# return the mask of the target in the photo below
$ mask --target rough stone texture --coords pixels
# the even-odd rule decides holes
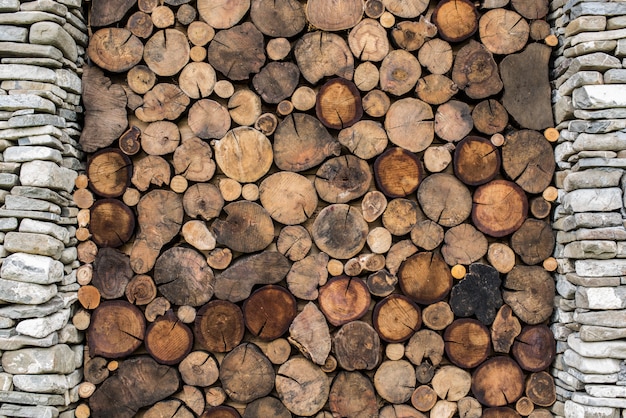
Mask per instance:
[[[569,192],[562,200],[563,209],[573,212],[607,212],[620,209],[623,205],[622,198],[622,192],[620,188],[601,188],[596,189],[580,189]]]
[[[6,234],[4,242],[5,250],[12,252],[22,252],[30,254],[49,256],[56,259],[60,257],[64,247],[63,242],[51,236],[42,234],[21,232],[10,232]]]
[[[601,85],[583,86],[576,89],[572,92],[573,104],[576,108],[592,110],[622,107],[626,107],[626,85],[621,84],[619,85]]]
[[[71,348],[65,344],[60,344],[50,348],[29,348],[8,352],[2,356],[2,366],[5,372],[13,374],[45,374],[49,373],[62,374],[69,374],[75,370],[74,354]]]
[[[17,325],[15,329],[19,334],[29,336],[35,338],[43,338],[48,335],[63,328],[68,322],[70,315],[70,309],[65,309],[55,313],[47,317],[41,318],[36,318],[24,320]]]
[[[22,165],[20,176],[20,181],[22,185],[49,188],[56,190],[64,190],[67,192],[71,192],[74,186],[74,182],[77,176],[75,171],[61,167],[52,162],[46,161],[31,161]]]
[[[6,279],[41,284],[50,284],[58,282],[63,279],[63,264],[49,257],[23,253],[14,253],[4,259],[0,272],[0,277]]]

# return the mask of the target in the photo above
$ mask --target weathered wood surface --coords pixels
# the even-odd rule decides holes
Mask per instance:
[[[556,351],[548,324],[556,290],[548,269],[555,244],[548,220],[553,206],[545,193],[555,171],[553,144],[542,131],[553,126],[548,79],[547,0],[490,0],[480,4],[466,0],[234,0],[94,1],[90,4],[92,37],[87,52],[92,63],[83,70],[85,126],[80,142],[90,161],[72,196],[81,212],[76,237],[82,267],[76,327],[88,328],[89,355],[85,360],[93,416],[244,417],[269,416],[361,417],[532,416],[555,402],[556,388],[547,371]],[[119,380],[125,365],[143,363],[136,376],[163,374],[167,391]],[[146,362],[146,355],[177,370]]]

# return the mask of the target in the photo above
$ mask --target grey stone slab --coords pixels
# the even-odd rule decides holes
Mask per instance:
[[[617,158],[617,151],[601,150],[596,151],[592,150],[582,150],[584,151],[579,151],[576,155],[571,157],[568,161],[575,162],[581,159],[586,158],[599,158],[610,159]]]
[[[14,116],[8,120],[8,124],[10,128],[16,128],[37,126],[50,125],[55,126],[61,128],[65,128],[66,124],[65,120],[61,117],[56,115],[48,114],[34,114],[28,115]]]
[[[568,367],[567,372],[574,376],[579,380],[584,383],[616,383],[618,380],[618,373],[605,374],[583,373],[572,367]]]
[[[19,232],[42,234],[48,235],[57,239],[66,245],[69,245],[71,237],[68,228],[49,222],[45,222],[32,219],[25,219],[20,223]]]
[[[76,171],[82,171],[86,170],[86,164],[82,161],[76,158],[72,157],[66,157],[68,158],[64,158],[62,164],[61,162],[62,167]]]
[[[64,264],[70,264],[77,260],[77,252],[76,247],[67,247],[63,252],[59,260],[61,262]],[[69,282],[65,280],[64,280],[62,284],[69,284],[75,282],[75,278],[73,281]]]
[[[59,415],[59,411],[57,408],[50,406],[28,406],[9,404],[3,404],[0,408],[0,415],[4,415],[14,417],[21,417],[30,418],[34,417],[43,418],[57,418]]]
[[[88,35],[80,29],[75,26],[68,21],[64,26],[63,24],[63,29],[72,37],[77,44],[82,46],[87,47],[89,39]],[[72,14],[68,13],[68,16],[73,16]]]
[[[600,52],[596,52],[574,58],[569,58],[562,63],[563,74],[558,77],[555,81],[555,86],[558,88],[568,79],[573,75],[581,71],[599,71],[603,72],[612,68],[621,68],[621,64],[620,60],[606,53]],[[555,77],[561,71],[557,68],[554,73]]]
[[[14,375],[13,379],[14,387],[25,392],[38,393],[63,394],[72,387],[68,381],[68,379],[65,375],[49,374],[42,375]]]
[[[45,188],[25,186],[16,186],[11,189],[11,194],[19,196],[29,197],[32,198],[46,200],[56,204],[60,206],[69,206],[72,202],[71,200],[63,197],[59,194],[51,190]]]
[[[68,308],[52,314],[48,316],[40,318],[25,319],[18,323],[15,329],[19,334],[29,336],[35,338],[43,338],[63,328],[67,324],[70,317],[70,309]]]
[[[53,102],[33,94],[17,94],[15,95],[10,95],[0,96],[0,109],[12,111],[23,109],[33,109],[37,111],[48,113],[55,113],[56,107]]]
[[[67,98],[67,92],[58,86],[51,83],[34,81],[26,80],[5,80],[0,83],[0,88],[4,89],[8,91],[13,90],[36,90],[49,91],[53,93],[57,96],[63,99]]]
[[[63,143],[57,138],[51,135],[34,135],[18,139],[18,145],[23,146],[45,146],[56,149],[63,152]]]
[[[64,105],[63,99],[62,99],[53,93],[49,91],[27,90],[10,90],[8,95],[34,95],[48,100],[55,104],[58,108]],[[26,109],[22,111],[27,111],[32,109]],[[17,115],[17,111],[13,114]],[[19,116],[24,116],[23,114]]]
[[[597,52],[612,53],[617,46],[617,41],[613,40],[607,40],[603,41],[591,41],[580,43],[575,46],[568,48],[564,50],[563,55],[567,57],[577,57]]]
[[[77,176],[76,172],[66,168],[60,167],[55,163],[47,161],[32,161],[23,164],[20,173],[20,183],[25,186],[44,187],[54,190],[64,190],[68,192],[72,191],[74,187],[74,183]]]
[[[620,369],[621,360],[609,358],[593,358],[581,356],[582,355],[571,349],[567,349],[563,354],[563,361],[566,366],[575,368],[583,373],[604,374],[609,374],[618,373]],[[576,336],[571,334],[570,338],[574,338]]]
[[[53,298],[57,293],[57,289],[56,285],[42,285],[20,282],[12,280],[0,279],[0,300],[10,303],[25,304],[31,305],[36,304],[42,304]]]
[[[20,1],[18,0],[0,0],[0,11],[1,13],[14,12],[18,11],[20,6]]]
[[[622,259],[604,260],[592,260],[575,260],[576,272],[579,276],[597,277],[610,276],[619,276],[626,275],[626,260]],[[6,234],[14,234],[14,231]]]
[[[34,219],[44,221],[60,222],[61,218],[58,214],[48,212],[36,211],[12,210],[0,209],[0,217],[13,217],[21,219],[26,218]],[[3,196],[3,202],[6,196],[7,195]]]
[[[582,325],[590,325],[606,327],[621,328],[626,322],[626,311],[622,310],[616,310],[618,311],[579,312],[575,312],[574,319]]]
[[[626,168],[626,158],[614,158],[610,159],[602,158],[585,158],[578,161],[572,169],[577,170],[588,168],[606,167],[609,168]]]
[[[57,259],[59,258],[64,248],[63,242],[55,238],[45,234],[21,232],[8,232],[5,237],[4,246],[7,251],[14,252],[20,252],[48,256]]]
[[[23,319],[47,316],[67,307],[70,304],[77,300],[77,295],[73,294],[71,298],[64,297],[65,294],[59,294],[47,302],[37,305],[22,305],[0,306],[0,315],[12,319]]]
[[[626,28],[626,15],[622,15],[624,16],[618,16],[612,17],[607,20],[607,25],[606,29],[608,30],[612,30],[617,29]]]
[[[45,285],[60,282],[63,278],[63,264],[59,261],[55,260],[50,257],[36,255],[23,253],[12,253],[9,257],[5,258],[0,269],[0,277],[4,279],[20,281]]]
[[[622,84],[626,83],[626,69],[611,69],[604,73],[604,83],[609,84]]]
[[[0,42],[18,42],[22,43],[27,42],[28,38],[28,29],[23,27],[7,25],[0,25]]]
[[[46,374],[50,373],[57,374],[69,374],[75,370],[74,352],[67,344],[60,344],[53,347],[47,348],[27,348],[5,353],[2,357],[2,366],[5,371],[12,374]]]
[[[562,122],[573,118],[575,110],[573,104],[572,100],[570,96],[562,96],[553,106],[554,117],[557,124]]]
[[[589,241],[578,241],[567,244],[564,249],[562,256],[567,258],[580,259],[590,258],[595,259],[607,259],[614,258],[617,253],[617,245],[614,241],[600,240],[591,240]]]
[[[606,188],[619,186],[623,170],[609,169],[605,169],[593,169],[569,173],[564,180],[563,187],[565,191],[571,191],[584,188]]]
[[[613,108],[615,109],[591,110],[582,110],[578,109],[573,112],[574,116],[579,119],[589,120],[600,119],[622,119],[626,118],[626,109],[622,108]]]
[[[589,406],[607,408],[605,407],[614,408],[626,408],[626,399],[615,398],[597,397],[578,392],[573,394],[571,400],[576,403]]]
[[[566,96],[571,94],[575,88],[585,85],[602,84],[603,82],[603,76],[601,72],[595,71],[581,71],[574,74],[558,88],[558,91],[562,96]]]
[[[68,12],[67,6],[52,0],[38,0],[32,1],[23,2],[20,7],[20,11],[40,11],[52,13],[62,17],[65,17]]]
[[[572,273],[567,273],[566,277],[569,282],[577,286],[592,287],[619,286],[621,283],[620,277],[606,277],[608,276],[600,277],[592,277],[580,276],[576,274]]]
[[[0,231],[5,232],[16,230],[18,226],[18,222],[17,218],[10,217],[12,218],[0,218]]]
[[[63,52],[55,46],[47,44],[24,43],[14,42],[8,42],[0,42],[0,57],[5,58],[41,58],[59,61],[63,58]]]
[[[5,162],[14,162],[21,163],[38,160],[42,160],[51,161],[60,164],[63,159],[62,153],[58,150],[46,147],[38,146],[33,146],[21,147],[11,147],[4,151],[4,158]],[[40,209],[31,209],[34,210],[42,210]],[[7,209],[11,209],[8,206]]]
[[[61,406],[65,405],[65,400],[63,396],[59,395],[47,395],[13,391],[0,391],[0,403],[15,403],[25,405],[39,405],[44,406],[48,405],[53,406]]]
[[[26,347],[50,347],[56,345],[58,342],[58,337],[56,333],[53,333],[46,337],[40,339],[19,335],[12,336],[8,337],[0,337],[0,350],[10,351],[20,349]]]
[[[593,342],[585,342],[581,340],[577,334],[571,334],[567,342],[570,348],[580,355],[586,357],[608,360],[609,359],[619,359],[621,360],[626,359],[626,341],[619,340],[615,341]]]
[[[610,85],[592,85],[579,87],[572,92],[573,106],[579,109],[593,110],[626,107],[626,84],[614,84]]]
[[[50,21],[62,25],[66,23],[66,18],[50,13],[38,11],[19,11],[19,12],[0,14],[0,24],[17,25],[29,25],[43,21]]]
[[[76,61],[78,57],[77,45],[72,36],[60,25],[53,22],[43,21],[32,24],[29,33],[29,42],[33,44],[42,45],[50,45],[58,48],[66,58],[72,61]]]
[[[579,287],[577,290],[575,299],[578,307],[585,309],[604,310],[609,310],[622,309],[626,308],[626,287],[605,287],[589,288]]]
[[[570,38],[570,42],[572,46],[582,43],[586,42],[590,42],[612,40],[616,40],[626,38],[626,29],[618,29],[616,30],[611,30],[591,32],[586,32],[575,35]]]
[[[588,121],[581,120],[571,121],[567,124],[570,131],[590,133],[594,134],[599,133],[604,133],[613,132],[626,129],[626,119],[612,119],[608,120]]]
[[[581,189],[568,192],[562,199],[562,204],[565,210],[573,212],[607,212],[619,209],[623,206],[622,197],[622,192],[619,187],[607,188]]]
[[[11,328],[15,326],[16,321],[10,318],[0,316],[0,329],[2,329]],[[0,390],[2,387],[2,385],[0,385]]]
[[[0,64],[6,64],[27,65],[43,67],[50,69],[55,69],[62,68],[65,62],[59,60],[43,57],[8,57],[0,59]]]
[[[615,51],[614,50],[614,55],[619,58],[623,58],[626,57],[626,39],[622,39],[617,41],[617,45]]]
[[[598,326],[588,325],[582,325],[580,329],[580,336],[581,340],[590,342],[597,341],[606,341],[611,340],[622,339],[626,338],[626,328],[618,328]]]
[[[18,184],[19,184],[19,178],[16,174],[6,173],[0,173],[0,188],[5,189],[9,189]]]
[[[57,85],[62,88],[71,93],[78,95],[82,94],[82,82],[79,76],[75,72],[65,69],[56,70],[57,81]]]
[[[620,412],[614,408],[604,406],[600,407],[590,406],[580,404],[571,400],[567,400],[565,403],[564,412],[565,416],[569,418],[620,418]]]
[[[607,24],[607,20],[605,16],[583,16],[569,22],[566,27],[564,34],[566,37],[570,37],[582,32],[586,32],[605,31]]]
[[[584,2],[572,7],[570,11],[570,19],[574,19],[578,17],[587,15],[594,16],[600,15],[603,16],[611,16],[626,15],[626,4],[622,2],[590,2]]]

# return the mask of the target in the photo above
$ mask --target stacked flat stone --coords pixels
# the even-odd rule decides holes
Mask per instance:
[[[624,201],[626,158],[626,1],[557,0],[552,2],[552,21],[560,40],[560,48],[555,51],[553,95],[555,118],[561,135],[555,153],[559,170],[556,177],[560,203],[554,214],[554,227],[557,232],[556,257],[559,261],[556,304],[553,329],[557,342],[557,356],[553,371],[557,387],[558,401],[552,410],[557,416],[578,417],[626,417],[626,265],[626,238]]]
[[[77,210],[71,196],[78,170],[83,169],[82,156],[77,143],[81,131],[80,119],[81,68],[88,39],[86,23],[82,13],[82,0],[40,0],[34,1],[0,0],[0,204],[0,345],[0,416],[33,417],[74,417],[73,406],[78,400],[77,387],[82,379],[83,335],[72,325],[71,316],[78,289],[75,270],[78,266],[75,232]]]

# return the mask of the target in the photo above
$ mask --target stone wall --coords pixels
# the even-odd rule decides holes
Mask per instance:
[[[80,135],[80,105],[82,56],[88,40],[86,23],[82,13],[82,0],[40,0],[34,1],[0,0],[0,202],[0,255],[3,259],[0,275],[0,416],[39,417],[75,416],[71,405],[78,400],[77,386],[82,380],[83,335],[71,324],[72,307],[77,298],[76,270],[78,266],[75,233],[77,211],[71,196],[78,170],[83,168],[82,155],[77,148],[77,140]]]
[[[560,135],[556,156],[559,171],[556,176],[560,204],[554,213],[554,226],[557,236],[556,256],[559,262],[556,305],[553,330],[558,342],[554,372],[559,400],[553,410],[556,415],[571,417],[617,417],[626,415],[626,297],[626,231],[624,227],[624,199],[626,155],[626,7],[623,0],[607,1],[558,0],[552,2],[552,22],[561,42],[555,56],[553,75],[554,85],[553,99],[555,116]]]

